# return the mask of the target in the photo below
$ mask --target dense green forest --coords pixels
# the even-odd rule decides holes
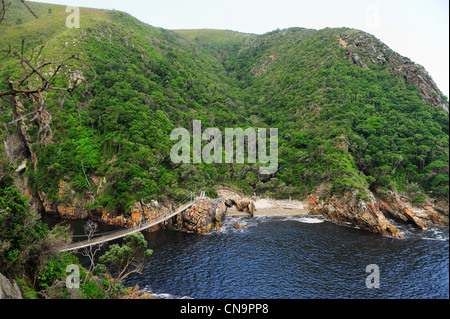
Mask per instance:
[[[346,28],[317,30],[293,28],[258,35],[216,30],[166,30],[149,26],[122,12],[81,8],[81,28],[67,29],[65,7],[35,3],[29,4],[40,18],[34,18],[14,1],[9,14],[0,26],[1,46],[5,53],[0,60],[0,92],[9,90],[11,83],[18,83],[30,69],[23,68],[18,55],[27,57],[37,65],[75,55],[76,59],[69,60],[52,80],[52,86],[64,88],[77,84],[73,90],[47,90],[37,104],[31,95],[18,94],[27,116],[21,119],[14,110],[11,96],[2,97],[0,115],[3,124],[1,134],[9,153],[10,164],[15,168],[33,152],[38,161],[28,160],[24,176],[34,192],[43,191],[52,203],[68,203],[89,193],[96,194],[95,199],[86,209],[98,208],[127,213],[134,202],[169,199],[179,202],[192,191],[209,190],[216,184],[228,184],[250,194],[260,194],[283,198],[304,198],[321,185],[330,196],[356,190],[361,199],[366,199],[369,190],[393,190],[407,194],[413,202],[426,197],[448,199],[448,173],[449,127],[448,116],[440,105],[434,105],[423,98],[423,92],[408,79],[417,75],[430,78],[422,68],[386,48],[379,40],[361,31]],[[271,175],[260,175],[259,164],[173,164],[168,153],[175,142],[170,140],[170,132],[179,126],[191,131],[193,119],[201,120],[203,128],[279,128],[279,170]],[[31,147],[11,150],[18,122],[25,123]],[[36,88],[43,81],[37,73],[22,83],[22,88]],[[44,125],[35,118],[38,107],[43,107],[52,120]],[[408,77],[393,71],[403,59],[407,60]],[[59,181],[67,182],[71,191],[59,197]],[[448,99],[439,92],[431,93],[448,108]],[[41,69],[44,75],[54,72],[50,65]],[[98,179],[105,181],[100,192]]]
[[[111,245],[96,267],[83,268],[74,254],[59,252],[70,239],[69,229],[59,226],[51,229],[40,220],[35,207],[30,206],[30,197],[39,198],[39,204],[70,205],[87,213],[102,210],[127,215],[137,201],[150,202],[154,200],[180,203],[194,191],[206,191],[211,198],[218,194],[212,186],[225,183],[249,195],[257,194],[280,198],[304,198],[313,193],[329,199],[333,196],[368,201],[372,195],[396,191],[414,203],[434,199],[448,201],[449,185],[449,133],[448,100],[438,89],[424,68],[399,55],[370,34],[347,28],[317,30],[292,28],[259,35],[220,30],[167,30],[147,25],[122,12],[80,8],[81,28],[68,28],[66,6],[54,5],[11,0],[0,2],[0,257],[0,273],[17,280],[26,298],[115,298],[128,294],[121,282],[133,269],[123,269],[125,259],[138,268],[152,253],[141,233],[125,238],[122,245]],[[180,127],[192,132],[193,120],[200,120],[203,128],[278,128],[278,171],[269,175],[261,174],[259,163],[206,164],[172,163],[169,152],[176,142],[170,139],[171,130]],[[64,283],[67,265],[77,265],[80,270],[82,289],[69,290]]]

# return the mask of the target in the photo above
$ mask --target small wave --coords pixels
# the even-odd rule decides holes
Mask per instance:
[[[326,220],[324,218],[305,216],[300,217],[298,216],[255,216],[255,220],[259,221],[257,222],[259,223],[263,222],[284,221],[294,221],[303,223],[314,224],[322,223]]]
[[[191,297],[185,296],[179,296],[173,295],[169,293],[156,293],[148,286],[147,286],[143,288],[144,291],[150,294],[154,297],[160,299],[192,299]]]
[[[170,294],[166,293],[151,293],[151,295],[157,298],[164,299],[176,299],[176,297]]]
[[[423,231],[417,228],[410,224],[402,224],[389,220],[404,236],[406,238],[418,238],[423,240],[442,241],[449,241],[449,236],[448,229],[446,230],[439,228],[436,226],[428,226],[428,230]]]
[[[297,221],[302,223],[313,224],[323,223],[325,221],[323,220],[318,218],[306,217],[301,217],[299,218],[292,218],[291,220]]]
[[[246,229],[257,226],[260,224],[268,222],[292,221],[309,224],[317,224],[322,223],[326,220],[320,218],[314,217],[308,217],[304,216],[300,217],[296,216],[255,216],[254,218],[242,217],[230,217],[225,219],[222,226],[218,232],[223,234],[236,233],[240,233],[245,231]],[[242,228],[235,229],[236,223],[242,226]]]
[[[447,230],[447,232],[442,229],[432,227],[427,231],[426,231],[421,238],[425,240],[444,241],[448,241],[449,239],[449,234]]]
[[[193,298],[186,296],[181,296],[183,297],[176,296],[166,293],[159,293],[161,294],[155,293],[150,294],[156,298],[163,299],[193,299]]]
[[[264,221],[291,221],[309,224],[317,224],[322,223],[326,220],[325,219],[313,216],[278,216],[274,217],[270,217],[270,219],[266,218],[265,220],[261,220],[261,222]]]
[[[444,237],[439,238],[435,237],[437,238],[422,237],[423,240],[427,240],[438,241],[449,241],[449,238],[442,238]]]

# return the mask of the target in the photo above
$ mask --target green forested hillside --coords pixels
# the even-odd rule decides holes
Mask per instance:
[[[250,115],[260,119],[269,126],[282,128],[280,153],[284,164],[276,176],[284,182],[295,186],[297,190],[304,195],[320,182],[328,183],[332,194],[363,187],[394,189],[409,193],[418,191],[418,184],[423,190],[422,195],[447,196],[448,192],[448,117],[440,107],[433,107],[423,100],[418,89],[390,70],[396,63],[396,54],[388,51],[384,54],[379,49],[375,56],[383,54],[387,61],[373,63],[370,56],[360,56],[367,64],[365,69],[348,60],[349,50],[357,52],[358,48],[348,49],[339,45],[339,37],[348,38],[349,44],[355,38],[368,39],[368,45],[382,46],[378,40],[359,31],[344,28],[317,30],[293,29],[278,31],[258,37],[253,45],[244,48],[237,60],[237,65],[247,62],[240,75],[250,99]],[[413,69],[420,68],[412,64]]]
[[[256,193],[279,197],[305,197],[321,185],[332,195],[358,189],[362,200],[369,189],[398,190],[417,200],[423,197],[448,198],[448,115],[442,110],[448,103],[423,69],[392,51],[375,38],[361,31],[346,28],[315,30],[294,28],[256,35],[216,30],[165,30],[147,25],[122,12],[88,9],[81,9],[81,29],[67,29],[65,7],[34,3],[39,19],[34,18],[12,5],[9,11],[10,19],[0,25],[1,46],[5,53],[0,60],[0,92],[6,91],[27,74],[14,51],[34,59],[35,65],[76,55],[77,59],[69,62],[52,81],[54,87],[70,87],[74,80],[79,84],[75,90],[51,90],[43,93],[41,105],[29,94],[17,94],[29,116],[19,117],[10,94],[1,98],[2,135],[11,164],[16,167],[26,158],[36,155],[37,161],[28,160],[24,176],[34,192],[43,191],[52,203],[68,203],[89,194],[95,194],[95,202],[84,209],[100,207],[109,211],[127,212],[136,201],[171,198],[178,202],[192,191],[209,190],[216,184],[223,183],[238,187],[249,194]],[[234,128],[279,128],[279,169],[274,175],[260,175],[257,164],[173,164],[168,154],[174,142],[169,139],[171,130],[181,126],[191,131],[193,119],[201,120],[203,127]],[[17,124],[24,123],[30,139],[31,148],[18,142],[24,138],[17,133]],[[35,117],[38,107],[44,107],[52,119],[48,127]],[[24,88],[37,87],[42,80],[37,73],[22,84]],[[60,197],[60,181],[66,181],[70,190]],[[419,75],[427,81],[427,86],[415,85]],[[41,69],[46,75],[54,72],[50,65]],[[98,180],[104,180],[100,191]]]

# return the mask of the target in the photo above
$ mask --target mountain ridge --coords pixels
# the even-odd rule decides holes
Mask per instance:
[[[296,27],[255,35],[226,30],[167,30],[150,26],[123,12],[81,8],[81,29],[67,29],[64,22],[68,15],[64,6],[29,3],[45,16],[24,18],[17,0],[9,13],[12,18],[0,27],[0,35],[15,53],[20,52],[20,39],[24,38],[24,56],[33,55],[35,62],[59,59],[75,54],[79,59],[62,68],[55,80],[61,87],[68,86],[75,80],[79,87],[69,92],[45,92],[41,102],[52,119],[50,126],[30,118],[22,118],[11,111],[11,101],[2,98],[2,122],[23,124],[21,137],[12,124],[4,127],[2,134],[9,160],[16,167],[28,159],[26,171],[18,179],[23,192],[43,210],[63,215],[69,211],[76,216],[86,216],[100,210],[128,214],[135,203],[156,200],[176,200],[186,197],[190,191],[211,191],[215,183],[225,183],[244,191],[268,196],[331,199],[336,202],[346,197],[355,204],[342,215],[347,222],[353,214],[365,219],[361,203],[379,215],[373,194],[385,194],[393,190],[408,196],[410,202],[420,201],[448,200],[448,101],[423,67],[396,53],[369,33],[349,28],[329,28],[317,30]],[[259,174],[258,165],[241,164],[225,165],[190,164],[174,165],[169,158],[171,130],[177,126],[191,130],[194,119],[201,120],[204,127],[254,127],[279,127],[279,170],[269,177]],[[23,77],[19,62],[11,55],[0,61],[0,92]],[[29,95],[20,95],[24,115],[35,111],[37,107]],[[23,86],[34,89],[42,79],[33,75]],[[317,203],[315,199],[310,202],[320,206],[316,211],[323,211],[327,202]],[[19,146],[17,140],[27,140],[30,146]]]

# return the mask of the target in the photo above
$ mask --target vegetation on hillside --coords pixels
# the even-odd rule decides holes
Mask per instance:
[[[26,297],[56,297],[111,298],[126,293],[120,282],[113,280],[106,267],[100,264],[90,272],[81,266],[82,290],[69,291],[63,283],[67,265],[80,263],[71,253],[58,253],[69,237],[67,230],[60,227],[50,230],[40,221],[18,189],[25,183],[35,193],[44,194],[50,203],[67,204],[90,195],[96,200],[86,205],[85,210],[100,209],[128,214],[134,202],[171,199],[177,202],[189,196],[190,192],[203,190],[212,195],[214,184],[228,184],[246,192],[285,198],[303,198],[321,186],[331,196],[353,191],[364,201],[370,191],[396,190],[409,196],[412,202],[423,202],[427,197],[448,200],[449,184],[449,118],[442,109],[423,98],[423,91],[407,80],[413,73],[427,79],[422,68],[386,49],[380,41],[361,31],[346,28],[315,30],[294,28],[257,35],[217,30],[166,30],[149,26],[122,12],[81,8],[81,29],[68,29],[64,23],[68,14],[63,6],[29,3],[32,13],[17,0],[12,0],[0,25],[0,119],[1,123],[0,140],[0,272],[12,278],[21,278]],[[261,175],[258,164],[173,164],[168,153],[176,141],[169,140],[173,128],[182,127],[192,131],[192,120],[201,120],[203,128],[279,128],[279,169],[272,175]],[[152,255],[144,240],[137,235],[126,239],[123,246],[115,245],[100,259],[121,279],[140,268],[142,260]],[[448,106],[448,99],[433,91],[430,96]],[[68,185],[62,197],[60,187],[62,180]],[[26,160],[26,170],[13,171]],[[405,71],[399,69],[398,60],[409,68]],[[374,57],[368,51],[378,52]]]
[[[45,107],[52,116],[52,141],[43,142],[35,122],[28,123],[28,128],[38,160],[36,170],[29,160],[26,175],[34,191],[44,191],[51,202],[68,202],[74,198],[59,198],[59,181],[68,181],[75,197],[82,197],[85,192],[98,194],[92,206],[124,213],[138,200],[183,199],[190,191],[209,190],[215,183],[227,183],[248,192],[280,197],[304,197],[323,183],[331,195],[356,190],[379,189],[403,191],[415,198],[424,196],[448,198],[448,117],[441,109],[432,107],[422,99],[418,89],[390,70],[389,61],[380,66],[361,55],[367,67],[363,68],[349,60],[348,52],[339,43],[339,39],[364,35],[361,31],[346,28],[317,30],[294,28],[257,35],[215,30],[182,30],[174,32],[149,26],[122,12],[86,9],[81,9],[82,29],[66,29],[64,24],[65,15],[60,6],[51,6],[52,11],[37,19],[23,19],[21,24],[8,23],[0,27],[0,32],[8,45],[18,48],[20,43],[17,39],[25,38],[25,55],[42,48],[41,60],[77,54],[84,65],[75,65],[59,75],[54,82],[68,85],[69,72],[78,69],[85,81],[73,92],[52,92],[45,96]],[[279,129],[279,169],[274,175],[260,175],[257,164],[172,164],[168,154],[174,142],[169,139],[170,131],[178,126],[191,130],[193,119],[201,120],[203,127],[233,128],[262,127]],[[13,57],[5,57],[1,65],[0,90],[6,90],[10,81],[16,81],[24,75]],[[6,97],[2,102],[2,120],[7,124],[15,121]],[[3,126],[3,136],[15,135],[15,124]],[[106,183],[100,193],[93,177],[105,177]],[[29,30],[38,24],[46,26],[31,37]],[[25,109],[30,112],[37,106],[24,98]],[[370,38],[374,46],[380,46],[379,40]]]

